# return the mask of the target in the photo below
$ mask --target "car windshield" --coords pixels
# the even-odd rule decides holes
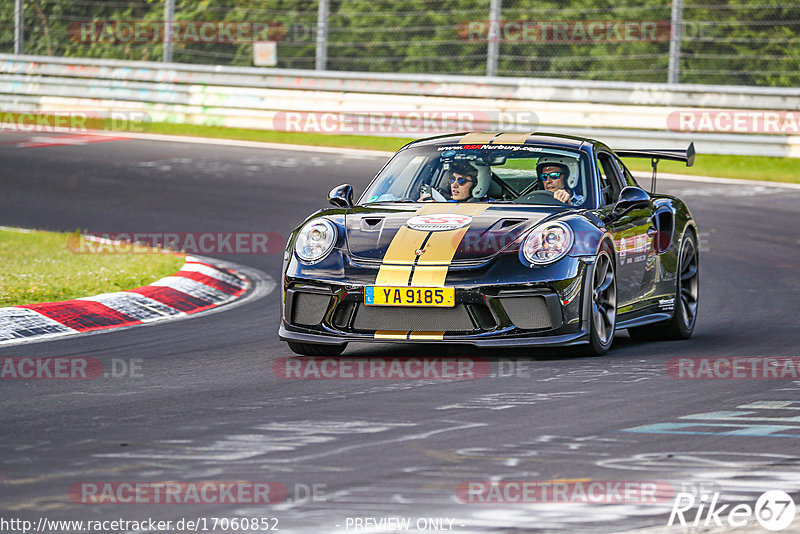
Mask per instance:
[[[398,152],[370,185],[361,198],[360,203],[439,201],[437,202],[500,202],[539,205],[569,206],[582,208],[589,207],[593,199],[588,159],[583,153],[566,149],[534,145],[474,145],[464,144],[414,147]]]

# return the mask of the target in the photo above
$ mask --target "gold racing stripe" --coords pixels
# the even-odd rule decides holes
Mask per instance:
[[[469,229],[469,225],[459,229],[450,231],[433,232],[425,247],[426,251],[424,263],[418,262],[410,285],[418,287],[444,287],[445,279],[454,255],[464,236]],[[487,209],[486,205],[464,203],[459,205],[449,213],[475,216],[479,215]]]
[[[486,144],[492,141],[498,134],[494,133],[484,132],[470,132],[463,137],[457,142],[460,144]]]
[[[410,340],[443,340],[444,331],[411,331],[409,337]]]
[[[387,286],[391,287],[396,286],[406,286],[410,277],[413,266],[413,264],[406,265],[382,265],[376,278],[375,285],[378,286]],[[420,245],[416,245],[417,249]]]
[[[374,339],[382,339],[403,340],[407,339],[409,331],[380,330],[375,332]]]
[[[399,229],[390,243],[384,256],[383,261],[376,278],[375,285],[384,286],[407,286],[416,256],[415,251],[421,247],[429,232],[427,231],[414,230],[403,225]],[[441,203],[432,203],[419,208],[412,216],[437,213],[443,211]]]
[[[492,144],[517,144],[521,145],[525,143],[528,137],[534,133],[532,131],[527,133],[502,133],[492,140]]]

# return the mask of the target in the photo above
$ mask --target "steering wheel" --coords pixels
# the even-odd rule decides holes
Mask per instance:
[[[523,189],[518,195],[518,197],[525,195],[534,190],[538,190],[536,189],[540,184],[540,183],[537,177],[536,181],[535,181],[528,186]]]
[[[420,198],[427,195],[430,199],[430,200],[438,202],[443,202],[447,200],[438,190],[432,187],[428,184],[422,184],[420,186],[419,190]]]
[[[521,203],[541,204],[550,205],[568,205],[565,203],[554,198],[554,192],[546,190],[537,190],[527,194],[523,198],[522,196],[515,199],[514,202]]]

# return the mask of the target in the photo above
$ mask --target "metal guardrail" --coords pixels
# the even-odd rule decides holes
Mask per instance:
[[[667,121],[674,111],[700,108],[787,111],[800,110],[800,89],[623,83],[584,81],[308,71],[47,57],[0,54],[0,109],[4,111],[82,111],[138,110],[146,112],[153,120],[249,128],[282,129],[275,119],[283,112],[317,113],[324,111],[353,116],[415,111],[468,112],[483,119],[484,128],[526,131],[536,129],[596,137],[616,147],[652,146],[679,147],[694,139],[698,152],[800,157],[800,136],[777,134],[698,133],[670,131]],[[360,132],[415,137],[414,131],[390,132]]]

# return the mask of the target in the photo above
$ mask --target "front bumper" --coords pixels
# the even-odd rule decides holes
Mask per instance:
[[[571,259],[572,265],[562,273],[570,275],[562,279],[537,282],[515,280],[508,283],[478,284],[455,284],[455,307],[449,308],[376,307],[364,305],[364,285],[288,277],[284,277],[282,318],[279,334],[281,340],[334,345],[349,342],[376,342],[461,343],[484,347],[528,346],[568,346],[588,342],[584,305],[587,301],[585,281],[592,268],[592,263]]]
[[[285,324],[281,324],[279,331],[280,340],[330,345],[337,345],[350,342],[391,343],[411,342],[418,343],[434,343],[439,342],[465,344],[481,347],[516,347],[533,346],[564,347],[588,343],[588,333],[582,329],[570,334],[555,335],[535,337],[526,336],[490,337],[456,336],[444,335],[442,339],[437,340],[421,337],[394,338],[390,337],[382,338],[364,334],[331,335],[327,334],[307,333],[287,329]]]

